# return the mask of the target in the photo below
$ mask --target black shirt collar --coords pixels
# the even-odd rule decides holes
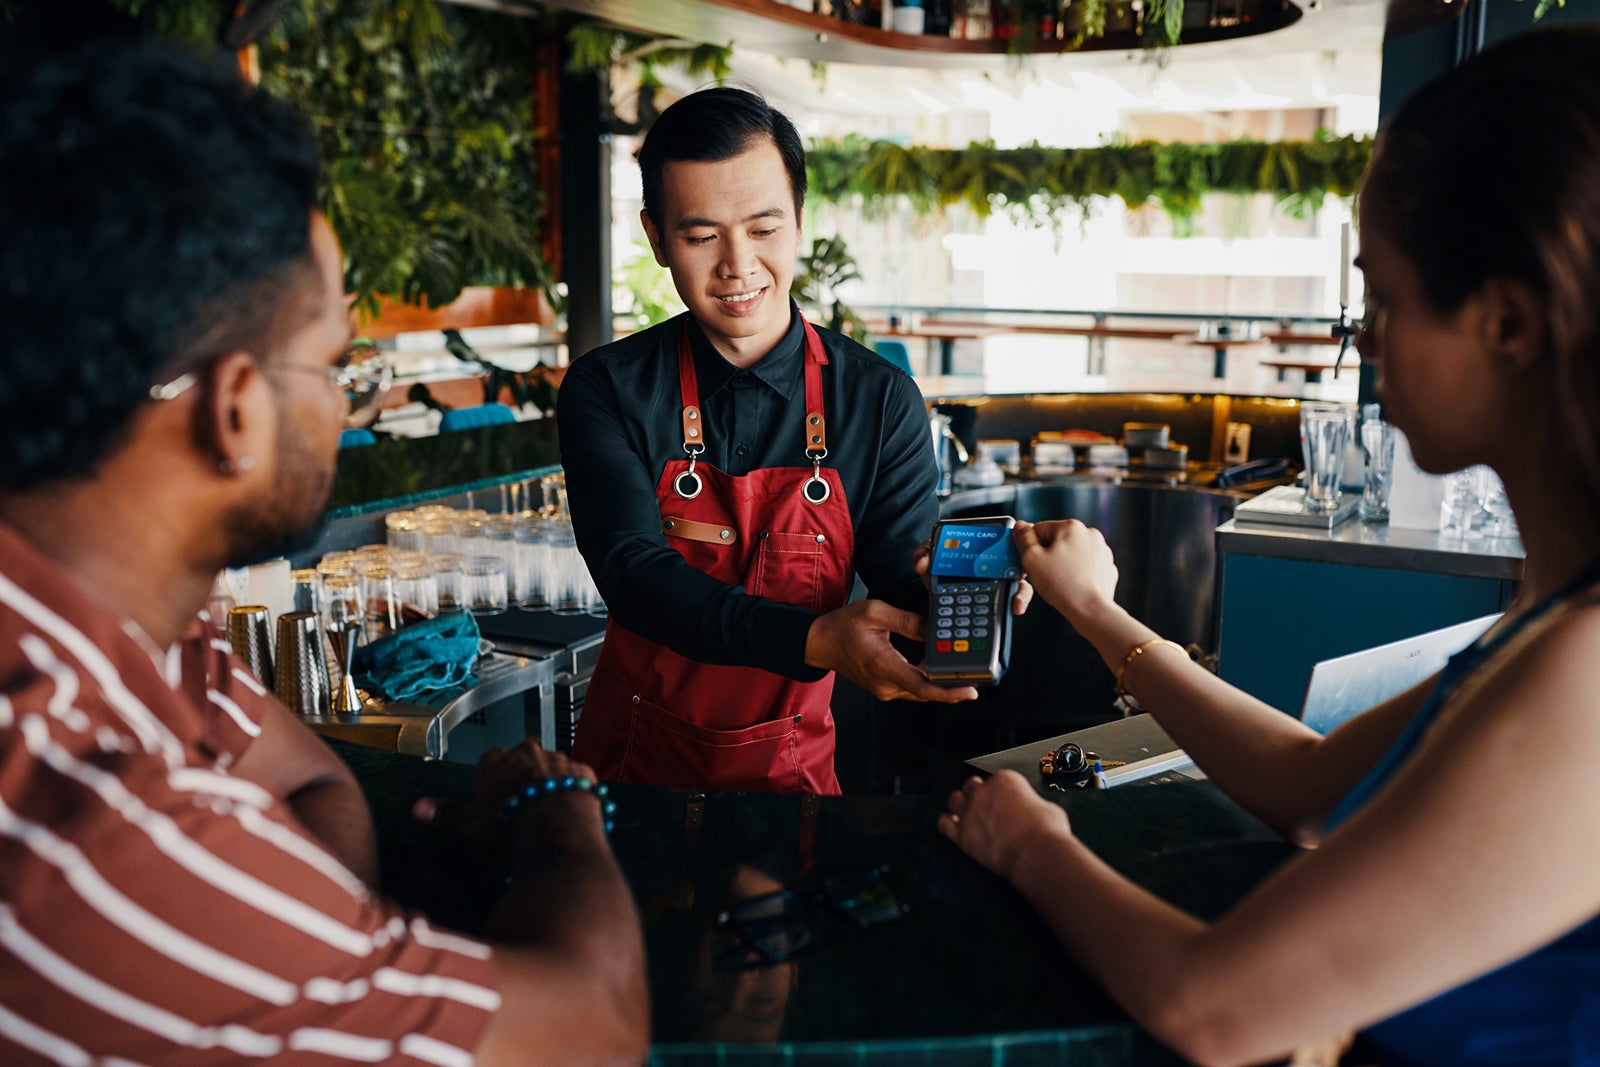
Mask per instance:
[[[802,365],[804,349],[804,332],[802,318],[796,305],[790,300],[791,317],[789,329],[768,354],[742,373],[748,378],[760,382],[788,401],[802,385]],[[716,350],[692,316],[686,315],[685,319],[690,323],[689,336],[701,401],[715,393],[741,372]]]

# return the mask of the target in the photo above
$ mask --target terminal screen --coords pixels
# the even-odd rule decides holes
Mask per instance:
[[[964,524],[958,522],[939,524],[933,548],[930,572],[940,577],[971,578],[985,580],[1014,579],[1020,577],[1020,566],[1009,528],[998,524]]]

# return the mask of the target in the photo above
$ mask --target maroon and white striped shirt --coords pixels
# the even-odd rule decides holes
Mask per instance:
[[[304,830],[288,807],[227,770],[260,731],[260,705],[270,698],[220,642],[203,636],[162,653],[135,626],[100,609],[65,574],[0,524],[0,1062],[130,1065],[274,1062],[467,1065],[500,999],[487,945],[440,930],[376,897]]]

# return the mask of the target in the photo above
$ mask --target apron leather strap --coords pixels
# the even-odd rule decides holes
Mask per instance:
[[[804,429],[805,455],[816,464],[827,454],[826,429],[823,401],[821,367],[829,362],[819,335],[810,323],[802,319],[805,352],[804,373],[806,408],[807,412]],[[692,456],[705,451],[705,439],[687,320],[680,331],[677,348],[682,412],[682,433],[684,450]]]
[[[828,361],[819,336],[811,325],[804,322],[806,357],[804,369],[806,402],[805,447],[808,458],[819,459],[827,454],[826,430],[822,396],[821,369]]]

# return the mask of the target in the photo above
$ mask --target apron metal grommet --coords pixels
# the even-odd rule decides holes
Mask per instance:
[[[634,694],[631,699],[632,703],[637,705],[641,702],[641,698],[638,694]]]
[[[804,482],[802,488],[802,494],[807,501],[814,504],[820,504],[826,501],[831,494],[831,488],[827,482],[814,474]]]
[[[799,714],[796,714],[793,719],[794,723],[798,724],[802,722],[803,716]]]
[[[817,543],[826,543],[826,535],[822,534],[817,534],[815,539]]]
[[[700,494],[703,488],[703,482],[699,475],[691,471],[685,471],[676,477],[673,482],[674,491],[683,499],[694,499]]]

